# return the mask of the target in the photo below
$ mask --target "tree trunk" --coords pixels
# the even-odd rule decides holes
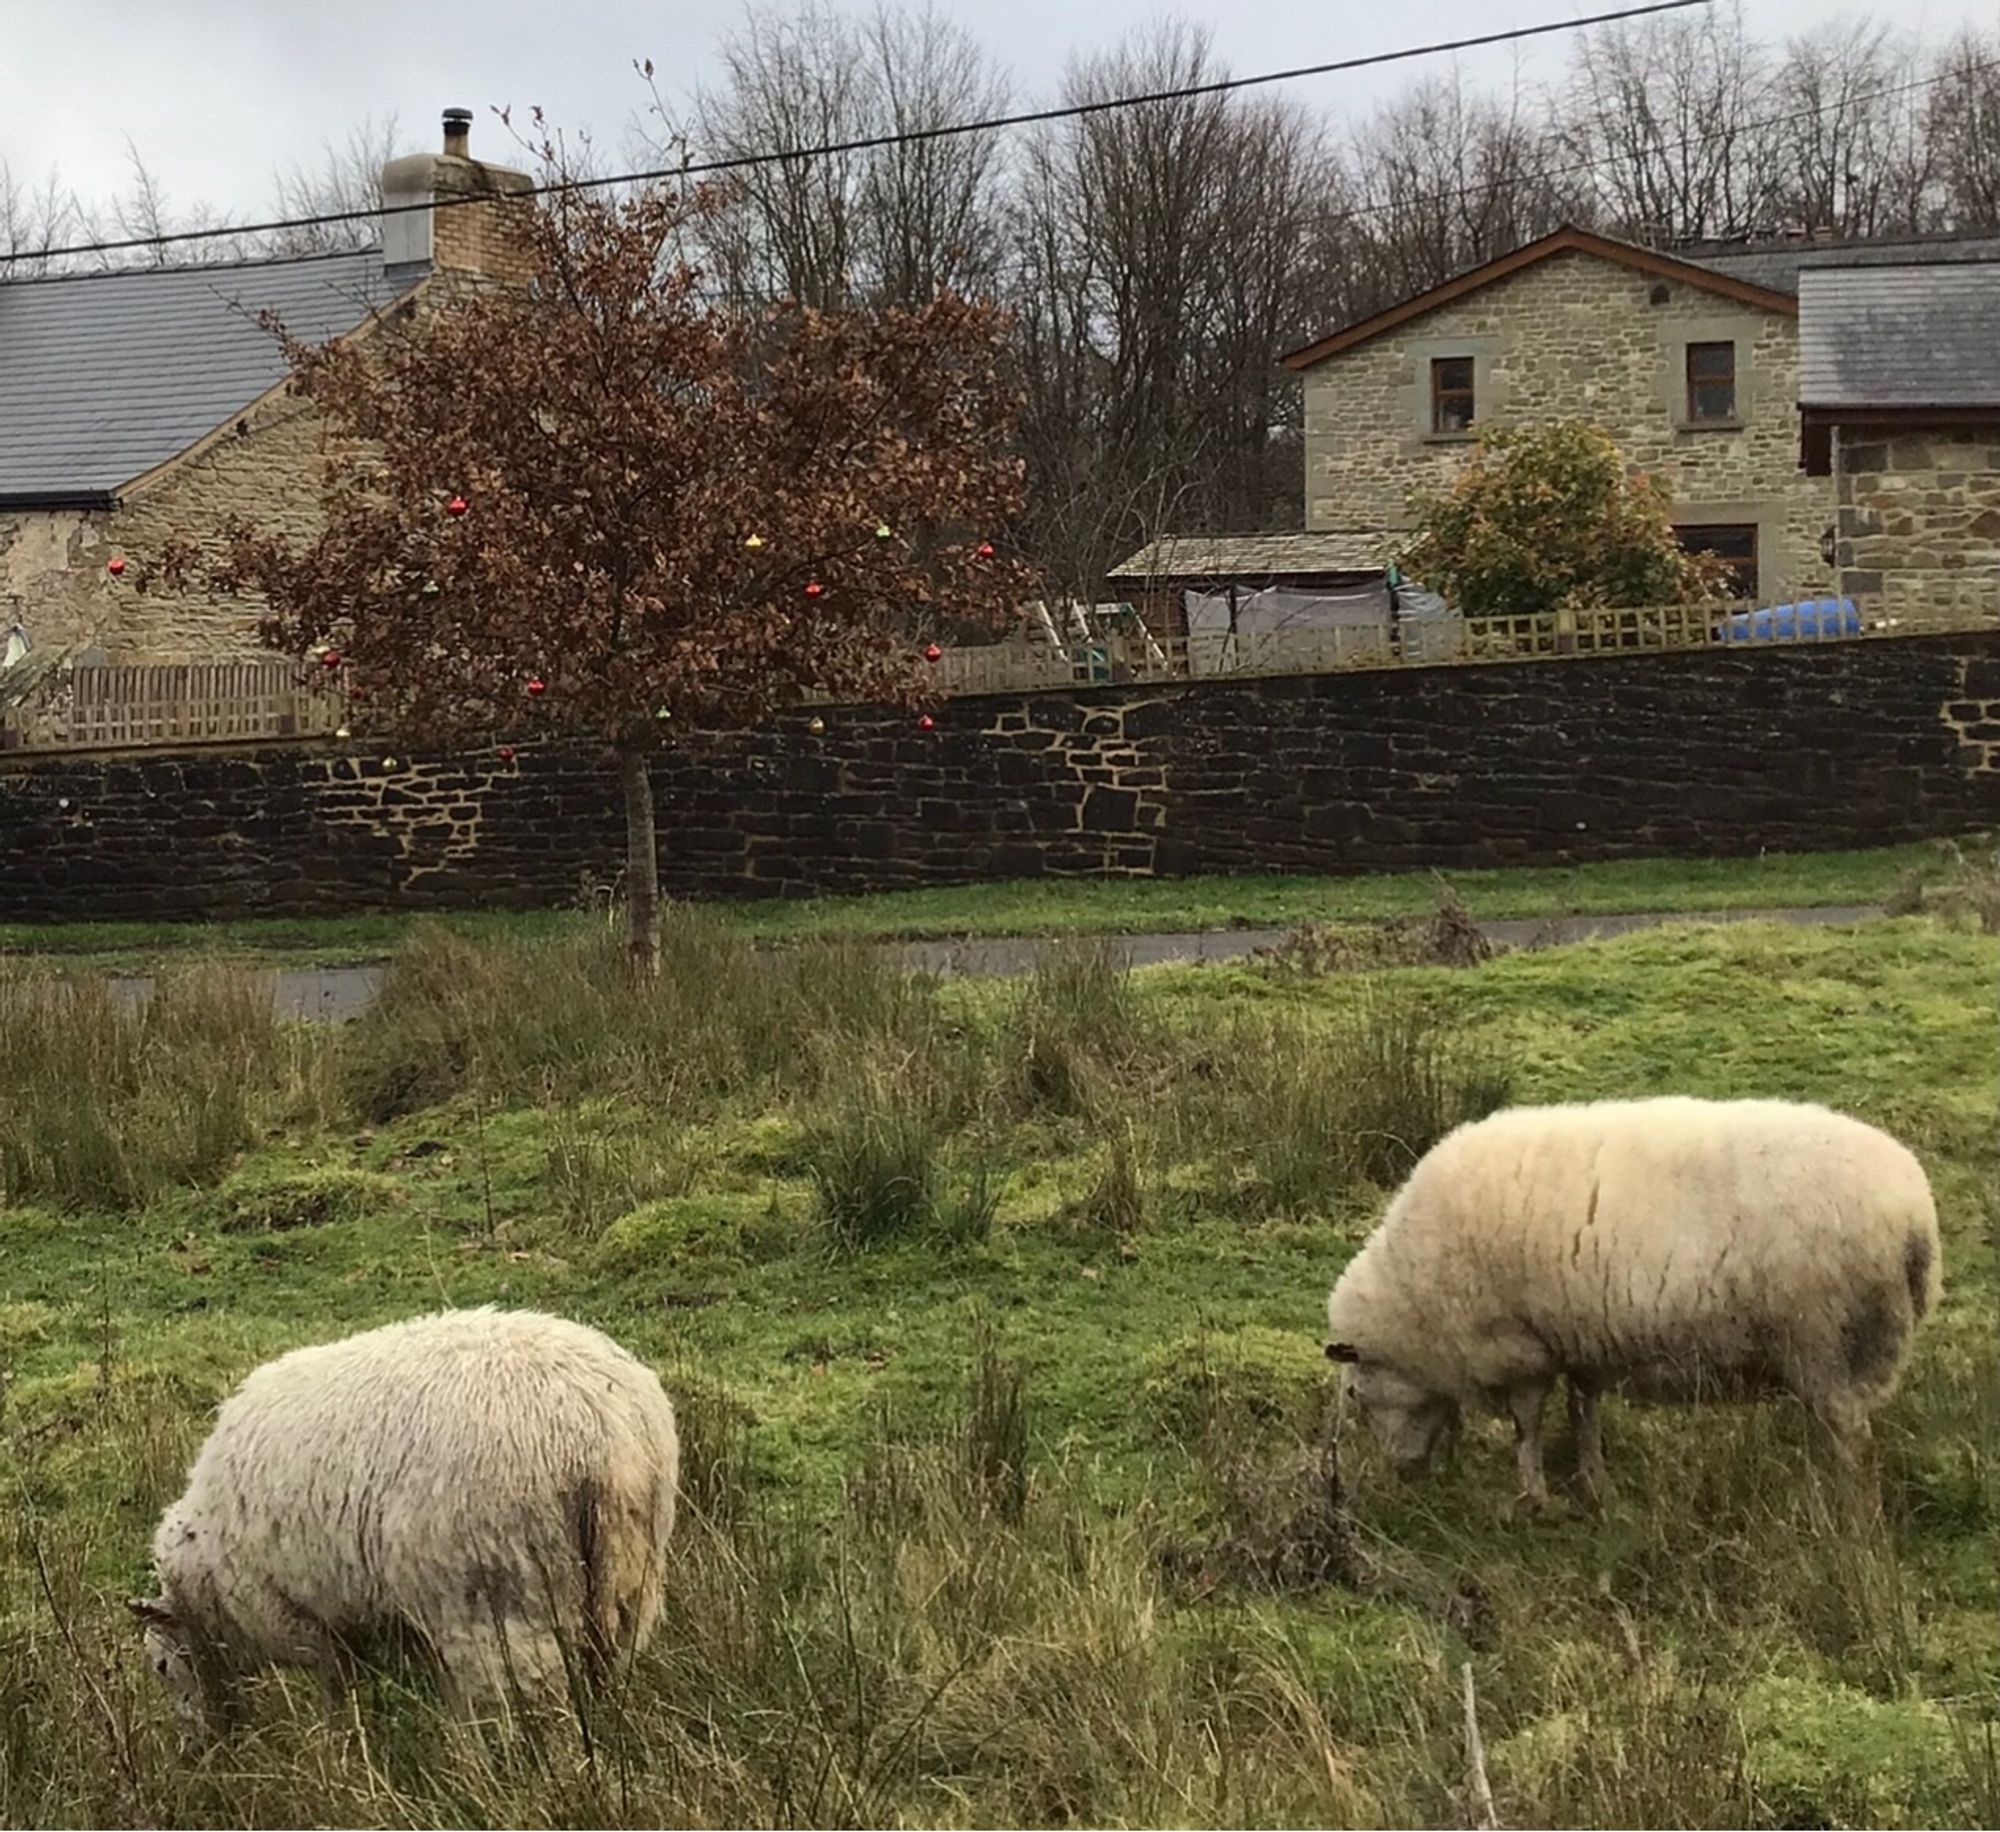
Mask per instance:
[[[660,960],[660,900],[654,803],[648,753],[636,749],[619,752],[619,768],[626,815],[627,851],[626,881],[631,969],[637,979],[650,980],[657,976]]]

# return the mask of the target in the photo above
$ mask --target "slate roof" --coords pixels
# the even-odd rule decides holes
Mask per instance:
[[[406,282],[386,279],[379,249],[324,256],[202,267],[141,270],[0,284],[0,504],[87,502],[104,498],[205,436],[285,377],[285,364],[274,342],[254,321],[260,309],[274,308],[293,332],[316,342],[344,333],[406,288]]]
[[[1165,536],[1141,549],[1109,573],[1109,579],[1125,582],[1244,579],[1326,573],[1381,571],[1409,536],[1383,531],[1292,531],[1234,536]]]
[[[1731,277],[1782,292],[1799,293],[1801,273],[1826,267],[1883,266],[1936,266],[2000,260],[2000,237],[1917,236],[1891,239],[1817,243],[1799,240],[1738,248],[1681,251],[1680,258]]]
[[[2000,407],[2000,259],[1977,263],[1811,268],[1801,276],[1799,400],[1806,408]]]

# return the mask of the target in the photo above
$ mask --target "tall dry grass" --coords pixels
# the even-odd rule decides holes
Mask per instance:
[[[212,1180],[268,1125],[323,1126],[339,1107],[333,1071],[334,1043],[326,1034],[276,1021],[269,984],[253,972],[213,965],[193,965],[164,974],[148,998],[123,997],[106,980],[0,971],[0,1203],[38,1201],[61,1207],[130,1208],[169,1188]]]

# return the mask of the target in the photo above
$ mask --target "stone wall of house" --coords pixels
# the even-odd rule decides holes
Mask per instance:
[[[1471,438],[1431,433],[1431,359],[1459,355],[1474,358],[1476,421],[1512,425],[1578,417],[1602,425],[1640,468],[1668,480],[1678,522],[1758,525],[1761,596],[1767,600],[1831,585],[1819,541],[1835,515],[1832,488],[1799,468],[1796,319],[1577,252],[1565,251],[1318,364],[1304,378],[1307,528],[1326,531],[1409,528],[1411,496],[1444,488]],[[1729,429],[1685,425],[1685,345],[1705,341],[1735,342],[1740,423]]]
[[[116,509],[0,512],[0,617],[18,615],[36,644],[102,652],[104,660],[155,663],[215,660],[257,654],[257,605],[196,589],[173,591],[147,573],[170,535],[214,547],[230,517],[309,539],[318,527],[321,423],[310,406],[280,391],[260,402],[190,454],[133,485]],[[127,560],[126,573],[115,579],[106,569],[114,554]]]
[[[1664,854],[1719,855],[1884,843],[2000,825],[2000,633],[1090,690],[1071,694],[952,701],[928,734],[905,713],[839,709],[815,735],[801,719],[688,744],[656,765],[664,878],[677,893],[720,897],[864,890],[1028,876],[1493,866]],[[0,921],[560,904],[616,879],[623,850],[616,777],[605,765],[551,749],[418,759],[306,746],[258,751],[0,760]]]
[[[1909,618],[1972,610],[2000,617],[2000,429],[1941,429],[1887,435],[1842,430],[1835,439],[1839,557],[1843,592],[1873,596],[1887,615]]]

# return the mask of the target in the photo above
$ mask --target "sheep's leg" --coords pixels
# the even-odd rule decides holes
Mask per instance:
[[[1820,1395],[1813,1401],[1813,1410],[1826,1430],[1841,1468],[1850,1501],[1863,1521],[1879,1520],[1882,1510],[1879,1477],[1869,1407],[1847,1394]]]
[[[1515,1387],[1507,1394],[1507,1407],[1516,1427],[1517,1459],[1522,1499],[1533,1506],[1546,1505],[1548,1494],[1543,1465],[1542,1440],[1543,1413],[1551,1382],[1540,1381]]]
[[[1567,1377],[1567,1392],[1570,1427],[1575,1449],[1578,1477],[1585,1492],[1594,1502],[1602,1499],[1608,1486],[1602,1448],[1599,1404],[1601,1391],[1596,1382],[1587,1376],[1572,1372]]]
[[[487,1720],[510,1721],[516,1705],[535,1706],[564,1699],[566,1672],[560,1640],[554,1633],[523,1624],[479,1621],[430,1637],[449,1709],[461,1720],[474,1723]]]

